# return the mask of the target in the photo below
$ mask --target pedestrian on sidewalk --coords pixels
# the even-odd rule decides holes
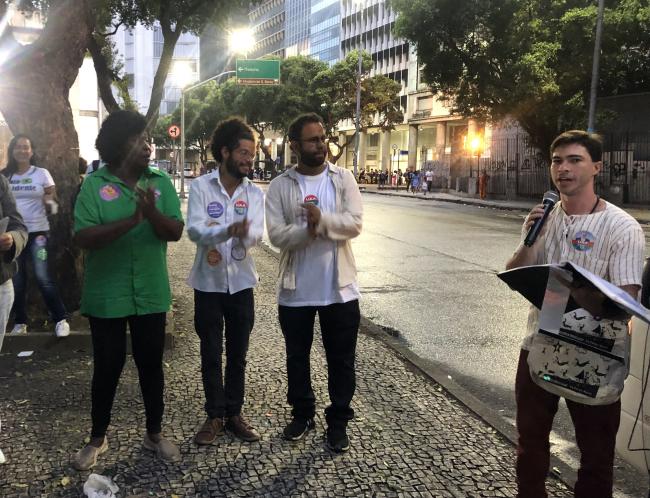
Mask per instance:
[[[10,334],[17,335],[26,333],[28,320],[27,311],[27,267],[31,265],[40,292],[55,326],[56,337],[65,337],[69,335],[70,329],[67,319],[68,315],[55,282],[50,273],[48,248],[50,237],[50,227],[48,215],[54,215],[58,210],[54,182],[50,173],[47,169],[36,166],[36,160],[32,140],[26,135],[20,134],[13,137],[8,146],[8,162],[3,174],[8,178],[18,211],[21,215],[28,230],[29,235],[25,249],[19,256],[17,273],[13,277],[14,291],[15,295],[13,308],[14,316],[14,326]]]
[[[264,228],[264,203],[262,190],[246,176],[252,170],[256,147],[254,134],[251,128],[239,118],[231,118],[218,124],[212,137],[211,152],[219,164],[218,170],[192,181],[188,205],[188,236],[198,246],[188,282],[194,289],[195,308],[194,323],[201,346],[201,364],[207,419],[193,439],[200,445],[211,444],[224,433],[224,427],[240,439],[249,442],[260,440],[259,432],[248,423],[241,413],[244,402],[246,359],[250,336],[254,323],[254,288],[259,280],[252,257],[248,251],[261,240]],[[224,336],[224,322],[226,349],[225,382],[222,373],[222,360]]]
[[[92,427],[89,443],[73,456],[73,467],[84,471],[95,465],[98,456],[108,449],[106,434],[110,421],[113,401],[126,356],[126,327],[128,322],[134,361],[137,367],[146,416],[146,431],[142,445],[166,461],[179,461],[180,453],[177,446],[163,436],[161,426],[164,409],[163,393],[164,389],[163,356],[165,336],[166,314],[172,304],[167,267],[167,242],[180,240],[183,224],[178,195],[168,175],[148,165],[151,149],[145,117],[134,111],[116,111],[109,115],[102,124],[96,142],[97,149],[106,165],[85,179],[75,205],[75,241],[85,252],[85,267],[81,301],[81,313],[88,317],[92,336],[94,367],[91,389],[92,405],[91,413]]]
[[[580,467],[574,492],[577,498],[608,498],[612,497],[614,452],[621,408],[620,396],[629,366],[595,352],[593,345],[600,345],[609,351],[629,349],[628,317],[622,316],[616,306],[608,306],[602,294],[591,286],[573,282],[570,296],[582,307],[563,315],[563,330],[571,342],[539,333],[539,311],[531,305],[528,323],[528,335],[522,345],[516,378],[517,428],[519,433],[516,470],[519,498],[546,498],[545,482],[549,466],[549,436],[560,397],[564,397],[574,425],[577,443],[581,453]],[[645,241],[643,232],[637,221],[621,209],[599,198],[594,191],[594,179],[602,167],[602,144],[598,136],[582,131],[568,131],[557,137],[551,146],[550,175],[561,199],[551,211],[540,235],[530,248],[522,242],[506,265],[508,269],[535,264],[549,264],[571,261],[600,276],[636,298],[641,285]],[[527,217],[522,228],[522,239],[544,212],[543,205],[536,205]]]
[[[487,173],[486,168],[482,169],[478,179],[479,189],[479,193],[480,199],[485,199],[487,195],[487,184],[490,177]]]
[[[433,183],[433,173],[432,169],[428,169],[425,174],[426,184],[427,184],[427,188],[426,190],[430,192],[432,191]]]
[[[1,351],[8,320],[14,299],[14,287],[11,279],[18,270],[17,260],[26,245],[28,237],[28,231],[18,210],[7,179],[0,174],[0,219],[7,217],[9,222],[0,235],[0,349]],[[0,465],[6,461],[4,453],[0,449]]]
[[[299,163],[271,182],[266,198],[266,218],[270,242],[281,250],[278,295],[280,325],[284,336],[287,355],[288,401],[292,408],[292,419],[282,433],[287,440],[299,440],[314,427],[315,399],[310,377],[310,353],[313,339],[315,315],[319,316],[322,339],[328,363],[328,387],[331,404],[324,410],[327,426],[326,446],[335,453],[349,450],[347,426],[355,413],[350,405],[355,389],[355,354],[360,317],[359,300],[360,295],[356,275],[356,269],[350,241],[360,234],[362,226],[362,204],[360,192],[351,172],[326,161],[327,141],[322,118],[314,113],[299,116],[289,127],[290,144],[298,159]]]

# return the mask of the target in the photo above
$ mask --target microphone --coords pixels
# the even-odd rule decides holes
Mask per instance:
[[[544,212],[542,217],[538,218],[531,228],[529,230],[524,241],[524,246],[530,247],[534,244],[542,228],[555,204],[559,199],[558,194],[554,191],[551,190],[546,192],[543,197]]]

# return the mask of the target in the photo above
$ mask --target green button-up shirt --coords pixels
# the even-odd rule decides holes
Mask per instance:
[[[111,318],[165,312],[169,310],[171,298],[166,259],[167,243],[157,237],[151,224],[146,219],[131,230],[101,249],[87,250],[85,258],[85,271],[81,302],[81,313],[88,316]],[[118,221],[133,215],[136,208],[136,196],[134,191],[104,167],[89,175],[84,181],[75,206],[75,232],[89,227]],[[157,209],[166,216],[182,221],[179,198],[169,177],[158,169],[148,168],[138,182],[139,187],[155,189]]]

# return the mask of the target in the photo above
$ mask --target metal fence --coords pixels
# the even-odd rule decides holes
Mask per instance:
[[[436,181],[434,187],[444,188],[447,183],[453,189],[465,192],[473,192],[479,176],[483,170],[488,175],[487,192],[490,196],[505,198],[540,198],[552,185],[550,175],[548,152],[543,152],[533,146],[527,135],[521,134],[494,139],[480,157],[464,155],[444,155],[441,161],[427,161],[422,165],[423,169],[433,169]],[[650,204],[650,134],[610,134],[603,134],[603,168],[596,178],[595,185],[598,194],[616,203]]]
[[[603,169],[596,179],[596,188],[598,193],[607,197],[618,197],[622,203],[641,204],[650,203],[650,134],[609,134],[604,137]]]

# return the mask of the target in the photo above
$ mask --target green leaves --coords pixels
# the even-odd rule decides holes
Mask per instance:
[[[434,92],[440,92],[452,102],[452,111],[469,116],[483,116],[494,121],[510,115],[518,119],[538,145],[546,145],[559,130],[558,124],[584,127],[585,109],[590,85],[596,18],[596,0],[494,0],[488,3],[471,0],[391,0],[399,15],[396,25],[397,33],[414,43],[423,69],[423,78]],[[650,90],[650,4],[645,0],[608,0],[605,13],[599,91],[601,96]]]

